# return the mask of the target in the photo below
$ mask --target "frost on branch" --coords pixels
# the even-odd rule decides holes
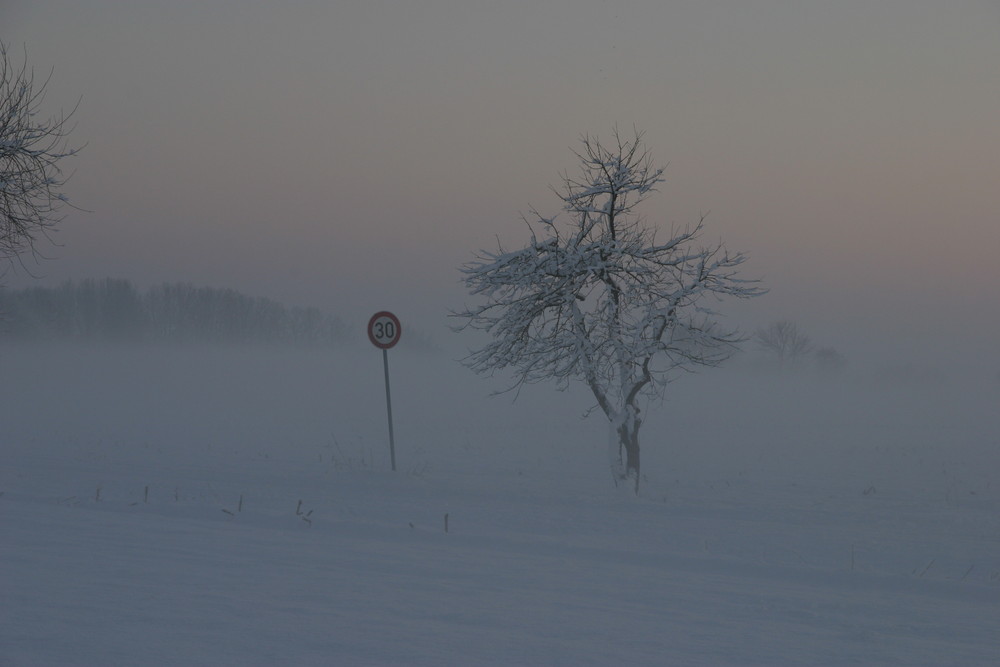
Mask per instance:
[[[58,165],[62,159],[75,155],[78,151],[67,146],[66,138],[71,128],[67,124],[72,114],[43,120],[40,112],[48,80],[36,83],[33,72],[25,63],[18,67],[12,63],[5,45],[0,42],[0,260],[12,259],[26,249],[33,249],[38,238],[47,235],[61,219],[58,212],[67,201],[61,190],[66,181]]]
[[[571,379],[585,382],[610,424],[609,452],[615,481],[630,481],[638,491],[640,468],[638,432],[641,425],[640,404],[662,396],[666,385],[680,373],[701,366],[715,366],[728,358],[743,338],[738,332],[722,328],[715,320],[714,304],[724,297],[749,298],[763,293],[756,281],[738,278],[737,269],[746,259],[742,253],[729,253],[722,244],[698,245],[703,228],[703,219],[690,229],[672,230],[665,240],[636,216],[636,208],[663,182],[662,170],[654,166],[639,132],[627,139],[615,132],[614,143],[607,147],[594,137],[583,137],[579,176],[563,176],[563,186],[556,193],[563,203],[565,222],[535,214],[525,220],[532,233],[529,244],[518,250],[483,251],[461,269],[467,289],[482,302],[452,314],[465,321],[457,328],[487,331],[491,340],[464,360],[477,374],[512,369],[517,379],[513,387],[553,379],[563,388]]]

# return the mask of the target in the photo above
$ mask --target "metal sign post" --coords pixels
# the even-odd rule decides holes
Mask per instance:
[[[397,344],[401,334],[401,327],[398,318],[389,311],[380,311],[373,315],[368,324],[368,335],[370,340],[374,345],[382,350],[383,356],[386,402],[390,450],[391,470],[396,471],[394,438],[388,360],[388,349]]]

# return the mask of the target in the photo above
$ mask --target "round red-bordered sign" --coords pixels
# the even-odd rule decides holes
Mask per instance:
[[[367,330],[369,338],[373,345],[381,349],[388,349],[396,345],[400,339],[401,331],[401,327],[399,319],[392,313],[387,311],[381,311],[374,314],[369,321]]]

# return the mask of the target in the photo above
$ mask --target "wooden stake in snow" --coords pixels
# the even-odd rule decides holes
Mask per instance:
[[[389,311],[380,311],[373,315],[368,324],[368,335],[371,342],[383,351],[383,359],[386,399],[391,465],[391,470],[396,471],[394,439],[388,361],[388,349],[394,346],[398,343],[401,333],[401,326],[397,317]]]

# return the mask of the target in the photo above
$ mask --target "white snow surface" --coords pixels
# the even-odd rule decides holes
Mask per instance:
[[[669,387],[667,402],[650,408],[641,434],[645,478],[639,498],[613,489],[605,455],[607,425],[596,415],[580,417],[590,402],[583,391],[530,387],[517,400],[487,397],[502,384],[474,376],[449,357],[390,351],[398,471],[389,470],[381,351],[361,346],[338,352],[314,350],[6,345],[0,353],[0,665],[987,665],[1000,663],[1000,387],[990,378],[911,385],[865,382],[861,370],[840,379],[769,376],[731,368],[683,378]]]

